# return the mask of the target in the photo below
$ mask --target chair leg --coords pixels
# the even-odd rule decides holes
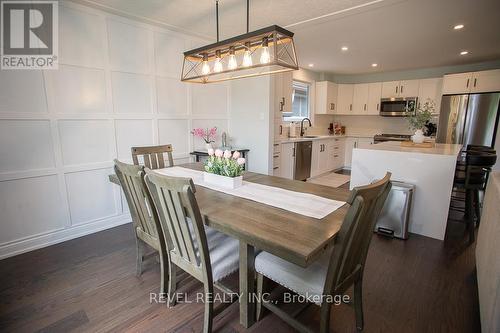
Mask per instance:
[[[161,251],[159,251],[158,256],[159,256],[160,266],[160,279],[161,277],[160,286],[160,294],[164,296],[167,292],[166,287],[168,283],[168,272],[166,272],[165,265],[165,259],[167,259],[167,263],[168,262],[168,258],[166,258],[162,255]]]
[[[354,284],[354,305],[356,321],[356,327],[358,331],[362,331],[364,326],[363,308],[362,301],[362,278],[361,276]]]
[[[177,272],[176,266],[174,263],[170,262],[168,266],[169,271],[168,278],[168,294],[167,305],[168,307],[172,307],[176,305],[176,299],[175,295],[176,289],[176,276],[177,278],[176,270]]]
[[[213,317],[213,286],[205,284],[205,305],[204,314],[203,333],[211,333],[212,331]]]
[[[468,190],[467,206],[467,210],[468,214],[467,215],[467,226],[469,234],[469,244],[471,244],[474,242],[475,238],[474,214],[473,211],[474,196],[471,190]]]
[[[264,313],[264,309],[265,309],[262,303],[262,296],[264,292],[264,281],[265,277],[261,274],[257,272],[257,286],[256,291],[257,295],[256,310],[256,321],[258,321],[262,318]]]
[[[142,274],[142,266],[144,251],[144,245],[143,245],[141,240],[137,237],[136,238],[136,248],[137,252],[136,267],[136,274],[137,276],[141,276]]]
[[[328,333],[330,330],[330,320],[331,304],[328,302],[324,302],[321,304],[320,313],[320,328],[319,332],[322,333]]]
[[[476,218],[476,222],[478,226],[479,226],[481,215],[481,211],[480,207],[481,203],[480,204],[479,190],[474,190],[474,203]]]

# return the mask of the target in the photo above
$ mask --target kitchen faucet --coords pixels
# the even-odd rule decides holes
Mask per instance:
[[[305,133],[303,125],[304,125],[304,121],[307,120],[309,124],[309,128],[310,127],[312,126],[311,122],[309,118],[303,118],[301,121],[300,131],[300,135],[301,137],[304,136]]]

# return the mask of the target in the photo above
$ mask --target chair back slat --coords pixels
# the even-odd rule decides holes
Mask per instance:
[[[351,205],[335,241],[335,245],[328,269],[324,290],[324,295],[330,295],[343,292],[358,275],[362,274],[371,238],[372,238],[374,226],[391,188],[390,178],[391,174],[387,173],[383,179],[375,183],[365,186],[354,188],[347,202]]]
[[[172,145],[168,144],[168,145],[153,146],[139,147],[131,147],[132,157],[133,161],[135,165],[141,164],[139,158],[139,157],[143,157],[143,165],[150,169],[154,169],[165,168],[165,158],[164,154],[168,155],[167,156],[168,162],[168,166],[174,166],[173,160],[172,153],[173,152]]]
[[[170,243],[168,246],[172,260],[177,264],[182,265],[182,269],[186,270],[195,277],[203,281],[212,281],[211,268],[206,236],[202,218],[194,195],[195,189],[194,184],[191,179],[187,178],[172,177],[161,175],[150,170],[146,169],[146,184],[152,195],[153,200],[158,211],[159,220],[164,233],[168,230],[170,238],[165,240]]]
[[[137,228],[148,234],[154,238],[158,239],[157,217],[155,211],[152,207],[153,203],[151,198],[145,186],[143,177],[145,175],[143,166],[131,165],[115,160],[115,172],[121,183],[134,225]]]

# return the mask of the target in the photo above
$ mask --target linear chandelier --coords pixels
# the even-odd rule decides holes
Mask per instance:
[[[184,52],[184,59],[181,77],[181,81],[197,83],[209,83],[295,70],[299,69],[293,38],[293,33],[279,26],[275,25],[249,32],[249,0],[247,0],[247,33],[221,41],[219,41],[218,1],[216,1],[216,12],[217,42],[212,44]]]

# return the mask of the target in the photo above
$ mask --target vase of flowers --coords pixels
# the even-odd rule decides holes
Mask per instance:
[[[196,137],[198,137],[204,140],[206,149],[208,150],[213,148],[212,145],[215,141],[217,132],[217,127],[214,127],[210,129],[196,128],[191,131],[191,134]]]
[[[236,150],[233,154],[228,150],[224,151],[217,149],[215,150],[211,148],[208,151],[209,156],[204,166],[205,171],[204,174],[204,181],[227,188],[234,189],[242,185],[242,173],[244,168],[245,160],[244,158],[240,157],[240,153]]]
[[[416,133],[412,136],[412,141],[415,143],[423,143],[426,137],[424,136],[423,131],[424,126],[432,119],[432,115],[435,109],[435,104],[432,100],[428,99],[422,106],[418,105],[414,111],[407,108],[405,115],[406,115],[408,120],[409,128]]]

